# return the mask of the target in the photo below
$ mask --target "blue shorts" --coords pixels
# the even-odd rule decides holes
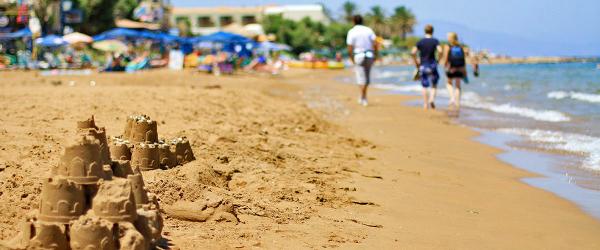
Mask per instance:
[[[434,64],[422,64],[419,68],[421,83],[424,88],[432,87],[436,88],[439,80],[439,74],[437,68],[437,64],[433,63]]]

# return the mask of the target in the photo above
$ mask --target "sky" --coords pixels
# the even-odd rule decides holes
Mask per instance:
[[[390,15],[396,6],[405,5],[414,12],[421,28],[425,23],[456,30],[447,30],[441,29],[438,36],[443,36],[446,31],[469,34],[463,38],[464,42],[469,43],[467,38],[471,38],[476,47],[489,47],[500,53],[516,55],[553,55],[600,56],[600,0],[462,0],[359,0],[355,2],[363,12],[368,10],[372,5],[381,5]],[[205,6],[250,6],[270,4],[304,4],[323,3],[335,14],[341,15],[343,0],[217,0],[204,1],[200,0],[171,0],[176,7]],[[483,39],[482,36],[494,37],[494,39]],[[416,30],[416,35],[422,34],[421,30]]]

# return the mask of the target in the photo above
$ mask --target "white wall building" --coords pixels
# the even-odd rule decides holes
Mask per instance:
[[[328,24],[332,21],[326,14],[322,5],[315,4],[313,5],[273,5],[265,6],[243,7],[173,7],[171,15],[171,21],[172,27],[176,27],[178,22],[182,20],[189,20],[191,25],[191,29],[194,34],[208,34],[225,29],[229,26],[235,26],[242,27],[247,25],[260,23],[264,16],[280,14],[286,18],[298,21],[308,16],[313,20]]]

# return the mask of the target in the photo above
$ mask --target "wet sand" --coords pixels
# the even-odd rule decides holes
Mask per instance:
[[[400,105],[410,97],[373,92],[369,108],[356,105],[356,88],[336,83],[332,78],[350,72],[293,70],[279,77],[259,75],[240,75],[220,78],[191,72],[156,71],[130,75],[120,74],[77,76],[42,77],[33,72],[2,72],[0,86],[0,239],[9,239],[19,219],[37,206],[41,179],[57,161],[63,146],[62,140],[74,126],[74,122],[95,114],[98,125],[106,127],[108,136],[122,133],[125,116],[142,112],[160,121],[158,131],[165,137],[188,135],[198,160],[175,169],[144,172],[147,187],[159,196],[162,205],[167,207],[178,201],[224,200],[232,203],[239,223],[217,221],[199,222],[184,221],[166,216],[163,236],[173,248],[185,249],[212,248],[313,248],[334,247],[355,248],[532,249],[596,249],[600,248],[600,223],[571,203],[518,180],[533,175],[500,162],[494,156],[501,151],[470,140],[477,134],[471,130],[453,124],[443,112],[423,112],[418,108]]]

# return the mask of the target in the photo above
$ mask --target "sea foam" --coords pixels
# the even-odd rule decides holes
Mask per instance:
[[[554,131],[527,129],[520,129],[510,128],[508,129],[498,129],[499,132],[522,136],[531,141],[543,144],[541,145],[547,149],[554,150],[559,150],[581,155],[585,155],[585,159],[582,167],[593,170],[600,171],[600,138],[586,135],[570,133],[566,133]]]
[[[561,112],[552,110],[538,110],[526,107],[521,107],[508,103],[500,104],[492,102],[492,98],[481,97],[477,93],[468,91],[463,93],[461,102],[463,106],[473,108],[486,110],[497,113],[512,115],[528,118],[540,121],[553,122],[567,122],[571,120],[569,116]],[[418,84],[403,85],[387,84],[374,84],[373,86],[376,88],[393,91],[413,93],[419,93],[422,91],[422,87]],[[445,89],[440,89],[437,95],[449,98],[449,95]]]
[[[568,91],[570,92],[562,91],[552,91],[547,94],[548,98],[560,100],[568,98],[576,100],[581,101],[592,103],[600,103],[600,95],[598,94],[594,94],[578,92]]]

